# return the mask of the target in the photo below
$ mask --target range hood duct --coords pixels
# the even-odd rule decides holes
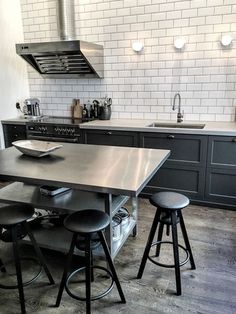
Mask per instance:
[[[61,40],[54,42],[46,42],[32,43],[16,44],[16,52],[44,77],[55,78],[102,78],[104,75],[103,50],[103,46],[75,39],[74,1],[75,0],[57,0],[58,23],[59,35]]]
[[[58,0],[57,3],[58,21],[59,35],[61,40],[74,40],[75,38],[75,34],[74,5],[74,0]]]

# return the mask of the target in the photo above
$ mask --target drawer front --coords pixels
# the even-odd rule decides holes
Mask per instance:
[[[176,162],[184,164],[194,165],[201,166],[205,166],[206,162],[207,142],[207,137],[205,136],[190,135],[180,134],[172,134],[164,133],[166,134],[154,133],[141,133],[140,138],[141,147],[150,148],[162,149],[166,149],[171,150],[171,154],[168,160],[170,164],[171,163]]]
[[[208,166],[213,167],[222,167],[231,169],[234,168],[236,169],[236,137],[220,136],[211,136],[209,137],[208,152]]]
[[[100,130],[93,131],[87,130],[84,135],[85,143],[88,144],[106,145],[115,146],[137,147],[138,143],[138,137],[136,132],[122,132],[118,131]]]
[[[236,171],[234,170],[215,168],[208,168],[207,171],[206,182],[206,186],[205,199],[210,201],[213,202],[225,204],[231,204],[236,205]]]
[[[3,125],[3,127],[5,146],[6,148],[12,146],[12,142],[19,140],[23,140],[26,139],[26,127],[23,125]]]
[[[20,135],[20,134],[23,135],[26,133],[26,126],[24,125],[4,125],[4,130],[6,130],[8,132],[13,134],[16,133]]]
[[[143,192],[148,194],[152,194],[157,192],[166,190],[171,191],[175,191],[184,194],[192,199],[202,199],[204,192],[204,169],[201,168],[197,169],[194,167],[185,167],[181,166],[177,168],[172,167],[165,164],[162,168],[160,168],[156,174],[149,182],[147,186]]]

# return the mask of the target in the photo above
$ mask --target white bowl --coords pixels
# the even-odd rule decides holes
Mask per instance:
[[[49,142],[45,141],[33,140],[20,140],[12,143],[12,145],[18,149],[18,150],[24,154],[36,157],[41,157],[49,154],[55,150],[60,148],[64,146],[63,145]]]

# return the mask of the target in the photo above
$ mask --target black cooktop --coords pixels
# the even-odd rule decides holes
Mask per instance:
[[[95,119],[84,119],[65,117],[61,117],[47,116],[43,116],[43,117],[29,121],[28,124],[55,124],[74,125],[78,125],[82,123],[94,120]]]

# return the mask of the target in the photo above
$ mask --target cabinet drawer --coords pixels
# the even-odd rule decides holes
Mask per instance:
[[[3,126],[4,130],[7,130],[5,131],[9,132],[13,134],[16,133],[20,135],[24,135],[26,132],[26,126],[24,125],[5,125]]]
[[[236,137],[224,136],[211,136],[209,137],[208,154],[208,166],[213,167],[222,167],[231,169],[234,168],[236,169]]]
[[[202,168],[188,167],[180,166],[177,168],[172,167],[165,164],[162,168],[160,168],[155,176],[151,179],[147,185],[147,188],[142,192],[146,193],[151,194],[155,193],[159,191],[164,191],[166,190],[179,192],[184,194],[192,199],[201,199],[204,194],[204,169]]]
[[[136,132],[115,131],[105,130],[95,130],[97,131],[91,130],[86,130],[84,136],[85,144],[109,145],[114,146],[119,146],[136,147],[138,144],[138,137]]]
[[[236,171],[234,170],[215,168],[208,168],[207,170],[206,183],[206,189],[205,196],[206,200],[207,200],[218,203],[227,204],[231,204],[236,205]]]
[[[19,140],[20,140],[26,139],[26,126],[24,125],[10,125],[6,124],[8,125],[3,125],[3,127],[5,146],[6,148],[12,146],[12,142]]]
[[[168,160],[170,164],[175,162],[192,165],[203,166],[206,164],[207,140],[206,136],[191,135],[170,133],[140,133],[140,139],[141,147],[150,148],[162,149],[166,149],[171,150],[171,154]]]

